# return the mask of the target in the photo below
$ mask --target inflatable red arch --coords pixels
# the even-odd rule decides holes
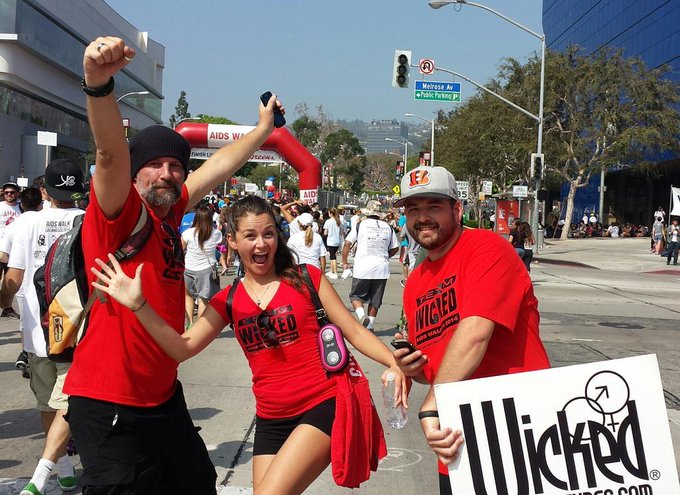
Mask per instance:
[[[305,148],[288,130],[283,128],[276,128],[261,147],[262,150],[275,151],[299,173],[300,198],[309,203],[316,202],[318,188],[321,184],[321,162]],[[198,148],[217,149],[231,142],[235,141],[255,127],[249,126],[183,122],[179,124],[175,130],[187,140],[192,148]]]

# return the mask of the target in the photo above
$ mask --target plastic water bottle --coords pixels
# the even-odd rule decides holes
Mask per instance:
[[[402,405],[395,407],[395,402],[394,398],[395,390],[395,378],[394,374],[390,373],[387,376],[387,386],[383,387],[382,391],[388,426],[395,429],[403,429],[407,423],[408,418],[404,406]]]

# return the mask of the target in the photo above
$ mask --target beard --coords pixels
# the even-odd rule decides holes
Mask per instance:
[[[409,231],[414,239],[426,250],[432,250],[440,247],[448,242],[456,233],[459,227],[456,225],[445,225],[444,228],[439,224],[435,222],[422,223],[418,222]],[[428,228],[427,232],[422,232],[421,228]]]
[[[160,185],[151,185],[146,188],[139,188],[139,194],[150,206],[168,207],[172,206],[181,197],[181,187],[179,184],[170,182],[165,182]],[[172,189],[167,189],[168,186]]]

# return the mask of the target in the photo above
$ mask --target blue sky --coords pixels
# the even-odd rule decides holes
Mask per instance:
[[[278,0],[106,0],[108,4],[140,30],[149,32],[150,37],[166,47],[163,114],[164,121],[173,113],[180,91],[186,91],[191,115],[202,113],[226,117],[243,124],[253,124],[257,118],[258,95],[267,90],[277,93],[287,109],[289,123],[295,118],[294,106],[305,101],[311,109],[321,104],[332,118],[350,120],[395,119],[414,121],[403,114],[409,112],[431,119],[439,108],[451,109],[453,103],[415,102],[412,90],[391,87],[394,49],[412,50],[415,63],[422,58],[433,58],[437,66],[460,72],[482,84],[495,76],[501,58],[511,56],[522,60],[541,47],[538,40],[489,12],[470,6],[449,6],[436,10],[430,8],[425,0],[346,0],[342,1]],[[486,5],[537,32],[542,32],[541,0],[480,0]],[[453,77],[440,72],[424,78],[433,81],[451,81]],[[463,99],[474,93],[475,87],[462,81]],[[422,78],[416,69],[412,69],[411,80]]]

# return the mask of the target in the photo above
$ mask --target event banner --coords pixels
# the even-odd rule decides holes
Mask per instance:
[[[435,392],[442,426],[462,430],[465,441],[457,459],[449,468],[453,494],[481,495],[679,495],[680,488],[660,375],[655,354],[636,357],[436,385]]]

